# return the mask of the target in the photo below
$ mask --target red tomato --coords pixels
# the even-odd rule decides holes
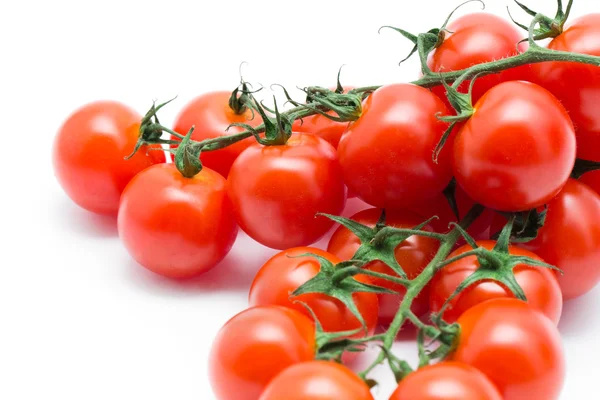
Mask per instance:
[[[389,400],[504,400],[498,390],[490,380],[480,371],[469,365],[450,361],[446,361],[438,364],[427,366],[412,373],[403,379]]]
[[[346,367],[335,362],[319,361],[314,361],[293,365],[284,371],[272,380],[258,400],[367,400],[374,400],[367,385],[354,373]]]
[[[540,256],[547,262],[561,269],[565,273],[558,278],[564,299],[571,299],[587,293],[600,281],[600,215],[600,196],[583,183],[570,179],[561,193],[549,203],[545,225],[539,230],[537,239],[522,245]]]
[[[234,123],[245,123],[254,126],[261,124],[260,118],[254,118],[251,111],[247,110],[242,114],[236,114],[229,105],[230,92],[223,91],[207,93],[197,97],[184,107],[175,120],[174,130],[182,135],[186,135],[192,126],[196,127],[191,138],[198,141],[230,135],[244,131],[242,127],[232,127],[227,131],[228,127]],[[203,152],[200,157],[203,165],[214,170],[227,177],[232,164],[242,151],[243,151],[256,141],[251,137],[219,150]],[[171,140],[179,140],[172,135]]]
[[[142,170],[154,164],[166,162],[163,151],[150,151],[147,146],[142,147],[130,160],[123,159],[132,152],[138,139],[141,116],[128,107],[120,103],[109,101],[101,101],[88,104],[76,111],[64,122],[55,139],[53,151],[53,161],[55,174],[62,188],[73,201],[83,208],[96,213],[116,216],[122,191],[132,178]]]
[[[548,400],[555,400],[559,398],[565,375],[565,361],[559,332],[552,322],[541,313],[520,300],[507,298],[497,298],[481,303],[465,312],[458,320],[461,330],[457,346],[451,358],[455,361],[469,364],[483,372],[497,387],[505,400],[541,399]]]
[[[432,161],[432,154],[448,125],[437,119],[436,114],[448,115],[448,110],[439,98],[426,89],[410,84],[395,84],[382,87],[370,95],[363,104],[363,114],[358,120],[350,124],[339,145],[338,152],[346,183],[351,191],[355,192],[361,199],[374,206],[387,209],[402,208],[435,197],[447,186],[452,177],[450,155],[450,150],[442,151],[437,164]]]
[[[338,215],[343,210],[346,198],[344,185],[335,150],[332,146],[322,139],[312,135],[299,133],[292,135],[286,145],[274,146],[263,146],[257,143],[251,146],[239,156],[233,165],[228,180],[228,193],[233,203],[235,216],[242,229],[251,237],[263,245],[278,249],[309,245],[321,238],[333,225],[332,221],[324,217],[314,217],[320,212]]]
[[[584,183],[587,185],[597,193],[600,194],[600,170],[594,170],[596,171],[591,171],[584,174],[580,177],[579,181]]]
[[[600,98],[600,68],[594,66],[575,63],[565,63],[554,62],[535,64],[533,68],[536,81],[549,90],[560,100],[567,110],[576,128],[578,157],[589,160],[600,161],[600,113],[598,113],[598,102]],[[552,40],[548,47],[553,50],[582,53],[591,55],[600,56],[600,14],[589,14],[571,22],[561,35]]]
[[[421,236],[411,236],[397,247],[395,251],[396,259],[411,280],[419,275],[435,255],[439,246],[439,242],[433,239]],[[379,314],[379,321],[383,324],[389,324],[395,316],[402,297],[406,290],[402,285],[396,284],[383,279],[372,278],[372,284],[402,293],[398,295],[380,295]],[[343,260],[348,260],[352,258],[360,246],[360,238],[341,225],[333,234],[328,245],[328,251]],[[413,228],[422,223],[424,219],[408,211],[393,211],[386,214],[386,225],[398,228]],[[351,219],[373,228],[381,215],[381,209],[371,208],[355,214]],[[426,287],[413,302],[412,309],[417,316],[422,316],[428,312],[428,288]],[[396,275],[387,265],[379,261],[375,261],[367,264],[366,269],[394,276]],[[429,226],[424,230],[432,230]]]
[[[226,195],[226,180],[219,174],[205,167],[195,178],[184,178],[173,164],[161,164],[145,170],[134,178],[123,192],[118,218],[119,234],[125,246],[134,259],[143,266],[156,273],[170,278],[188,278],[205,272],[220,262],[233,246],[237,233],[237,226],[233,218],[230,203]]]
[[[311,317],[311,315],[305,307],[296,301],[303,302],[311,308],[326,332],[336,332],[354,330],[362,327],[361,323],[342,302],[331,297],[321,294],[305,294],[290,298],[292,292],[312,278],[320,271],[320,263],[316,258],[308,256],[304,257],[296,257],[302,254],[311,253],[324,257],[335,265],[341,261],[334,255],[319,249],[308,247],[297,247],[279,253],[266,262],[257,274],[250,290],[249,299],[250,306],[269,305],[279,305],[295,309]],[[373,334],[378,321],[378,302],[376,294],[363,292],[353,294],[354,301],[366,324],[369,334]],[[356,276],[357,280],[370,284],[372,283],[366,276]],[[366,332],[362,332],[352,337],[364,337]]]
[[[503,83],[489,90],[475,106],[476,111],[463,127],[454,140],[454,173],[458,183],[472,199],[489,208],[505,211],[524,211],[543,205],[557,195],[568,179],[575,162],[576,144],[573,126],[567,113],[556,98],[540,86],[521,81]]]
[[[330,143],[333,147],[337,148],[342,135],[347,128],[349,124],[348,122],[339,122],[333,121],[322,115],[317,114],[312,116],[306,117],[300,120],[295,121],[293,128],[294,132],[301,132],[313,134],[320,137]]]
[[[285,307],[270,306],[250,308],[238,314],[226,323],[217,336],[212,346],[209,362],[209,376],[212,388],[218,400],[257,400],[270,381],[291,365],[313,360],[315,355],[315,329],[311,320],[297,311]]]
[[[451,229],[450,223],[455,222],[459,222],[450,206],[448,201],[444,195],[441,194],[432,199],[408,208],[425,219],[435,216],[439,217],[430,223],[436,232],[445,233]],[[491,210],[487,209],[468,227],[467,231],[470,235],[476,238],[481,238],[486,235],[493,217],[495,213]],[[464,218],[469,211],[476,203],[458,186],[455,193],[455,198],[459,212],[460,219]]]
[[[525,50],[525,44],[520,44],[517,49],[517,43],[523,39],[522,33],[511,23],[493,14],[485,13],[472,13],[459,18],[449,24],[445,39],[441,45],[431,53],[428,63],[429,68],[435,72],[444,72],[462,70],[475,65],[510,57],[516,55]],[[489,75],[478,79],[473,89],[473,103],[477,102],[489,89],[503,82],[518,79],[528,79],[530,72],[530,66],[527,66],[508,70],[498,74]],[[450,110],[454,109],[447,100],[445,87],[438,86],[431,89],[435,94],[445,101]],[[467,92],[470,82],[465,82],[458,88],[462,92]]]
[[[523,290],[530,305],[543,313],[557,325],[562,311],[562,295],[555,273],[549,269],[529,266],[522,264],[515,267],[514,272],[516,280]],[[445,302],[462,282],[479,268],[479,263],[474,255],[460,260],[446,266],[440,270],[431,282],[430,295],[430,303],[431,311],[436,313],[440,311]],[[514,296],[507,288],[495,282],[483,281],[472,285],[457,296],[452,299],[443,315],[444,320],[450,323],[454,322],[468,309],[482,302],[493,298]],[[510,246],[509,254],[529,257],[537,260],[541,260],[537,255],[521,248]],[[451,258],[472,250],[471,245],[464,245],[447,257]],[[478,241],[477,245],[490,250],[497,244],[493,241]]]

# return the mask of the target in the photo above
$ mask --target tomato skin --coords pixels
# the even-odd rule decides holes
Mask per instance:
[[[243,123],[255,126],[260,124],[260,118],[254,118],[251,111],[247,110],[242,114],[236,114],[229,106],[230,92],[218,91],[203,94],[195,98],[181,110],[174,123],[174,131],[185,136],[193,125],[195,129],[191,136],[193,140],[199,141],[221,137],[243,132],[245,128],[233,126],[226,130],[232,123]],[[203,165],[214,170],[227,178],[231,166],[240,153],[256,141],[250,137],[219,150],[203,152],[200,157]],[[171,136],[171,140],[178,140],[178,137]]]
[[[306,247],[298,247],[280,252],[266,262],[257,274],[250,290],[249,299],[249,306],[270,305],[278,305],[294,309],[312,318],[310,312],[302,305],[295,301],[300,301],[309,306],[314,313],[326,332],[336,332],[354,330],[362,326],[356,317],[338,300],[322,294],[304,294],[290,299],[291,293],[303,284],[315,276],[320,270],[320,263],[316,258],[308,256],[304,257],[297,257],[302,254],[311,253],[324,257],[335,265],[342,261],[332,254],[316,248]],[[362,292],[353,294],[353,298],[359,311],[364,318],[369,334],[373,334],[378,320],[378,305],[377,294]],[[365,283],[372,284],[371,280],[367,277],[358,275],[356,279]],[[365,336],[365,332],[363,331],[351,337],[359,338]]]
[[[349,124],[348,122],[339,122],[333,121],[322,115],[318,114],[306,117],[301,120],[295,120],[292,131],[313,134],[320,137],[328,142],[336,149],[342,136]]]
[[[584,174],[579,178],[579,181],[587,185],[588,186],[597,193],[600,194],[600,170],[594,170],[596,171],[591,171]]]
[[[424,367],[410,374],[402,380],[389,400],[504,400],[494,385],[482,372],[467,364],[449,361],[445,361],[440,363]]]
[[[575,162],[576,144],[573,126],[567,113],[557,99],[540,86],[522,81],[501,83],[487,92],[475,106],[476,111],[455,137],[453,167],[457,182],[473,200],[489,208],[504,211],[525,211],[545,204],[558,194],[568,179]]]
[[[548,89],[559,99],[568,111],[576,129],[578,147],[577,148],[578,157],[589,160],[600,161],[600,117],[597,105],[600,98],[600,68],[594,66],[574,63],[549,62],[536,64],[532,67],[536,82]],[[551,41],[547,48],[554,50],[573,52],[600,56],[600,14],[596,13],[583,16],[569,23],[563,33]]]
[[[142,170],[155,164],[165,162],[164,152],[155,150],[150,152],[148,146],[144,146],[129,160],[123,159],[132,153],[138,139],[141,116],[127,106],[113,101],[98,101],[84,106],[74,112],[63,124],[56,136],[53,149],[53,163],[55,174],[62,188],[72,200],[82,208],[95,213],[116,216],[122,191],[132,178]]]
[[[259,400],[361,400],[370,400],[374,399],[368,387],[356,374],[346,367],[338,363],[327,361],[312,361],[293,365],[284,371],[272,380],[260,397]]]
[[[497,387],[505,400],[539,399],[550,400],[558,399],[565,378],[565,361],[559,332],[552,322],[541,313],[520,300],[507,298],[498,298],[483,302],[467,310],[457,321],[461,328],[461,332],[457,347],[451,357],[453,361],[469,364],[483,372]]]
[[[529,305],[537,309],[543,313],[557,325],[562,311],[562,295],[556,275],[551,269],[527,266],[522,264],[514,268],[515,279],[524,291]],[[446,301],[466,278],[474,273],[479,267],[479,263],[474,255],[455,262],[444,267],[439,271],[431,282],[430,295],[430,307],[432,312],[438,313]],[[513,294],[506,288],[495,282],[485,281],[472,285],[452,300],[443,315],[443,319],[449,323],[453,323],[467,310],[475,305],[493,298],[506,297],[514,298]],[[526,256],[538,260],[542,259],[531,252],[511,245],[508,252],[513,255]],[[473,249],[470,245],[465,245],[458,249],[448,256],[448,260]],[[494,249],[496,241],[477,241],[479,246],[489,250]]]
[[[448,125],[437,119],[436,114],[447,115],[449,111],[439,98],[426,89],[410,84],[395,84],[382,87],[374,92],[364,101],[362,117],[350,124],[343,136],[338,147],[338,152],[346,183],[349,189],[366,202],[376,207],[390,209],[404,208],[440,194],[450,181],[452,176],[449,150],[442,151],[437,164],[432,161],[432,153]]]
[[[254,144],[244,151],[233,164],[228,180],[228,193],[233,203],[235,216],[241,228],[253,239],[266,246],[277,249],[285,249],[293,247],[310,245],[323,236],[332,226],[334,222],[327,218],[314,216],[319,212],[339,215],[344,207],[346,198],[345,189],[335,150],[330,144],[314,135],[294,133],[286,145],[276,146],[265,146]]]
[[[410,280],[419,275],[435,255],[440,243],[433,239],[421,236],[411,236],[396,248],[395,255],[397,260],[404,270]],[[398,295],[379,295],[379,322],[384,325],[391,323],[396,314],[401,300],[406,290],[402,285],[396,284],[383,279],[371,278],[374,285],[384,287],[402,293]],[[327,250],[342,260],[348,260],[352,258],[360,246],[360,238],[341,225],[334,233],[329,242]],[[411,212],[397,210],[386,213],[386,224],[393,227],[410,229],[422,223],[424,219]],[[374,227],[381,214],[381,209],[372,208],[359,212],[350,218],[366,226]],[[425,315],[428,311],[428,286],[415,299],[411,308],[417,316]],[[381,261],[375,261],[367,264],[366,269],[394,276],[395,272]],[[425,230],[432,230],[428,225]]]
[[[269,382],[280,373],[292,365],[313,360],[315,355],[315,329],[311,320],[299,312],[285,307],[269,306],[250,308],[236,315],[223,326],[213,343],[209,359],[209,377],[213,391],[218,400],[257,400]]]
[[[458,18],[450,23],[443,43],[431,53],[428,62],[429,68],[435,72],[444,72],[462,70],[472,66],[517,55],[525,50],[525,44],[516,45],[523,38],[521,32],[511,23],[493,14],[481,12],[468,14]],[[490,89],[503,82],[520,79],[528,80],[531,74],[531,66],[523,66],[483,77],[477,79],[472,92],[474,104]],[[453,110],[446,96],[446,89],[442,86],[436,86],[431,90],[444,101],[449,109]],[[465,94],[468,90],[470,82],[468,81],[460,85],[459,90]]]
[[[232,215],[231,206],[226,194],[226,180],[219,174],[205,167],[195,178],[184,178],[173,164],[160,164],[147,169],[135,177],[123,192],[118,218],[118,226],[119,234],[125,246],[134,259],[143,266],[156,273],[171,278],[187,278],[198,275],[212,268],[220,262],[230,250],[236,238],[238,229]]]
[[[543,227],[539,230],[537,238],[520,246],[536,253],[547,262],[562,270],[564,274],[557,277],[565,300],[569,300],[582,295],[594,288],[600,281],[600,224],[600,196],[586,185],[571,178],[561,193],[548,204],[546,221]]]

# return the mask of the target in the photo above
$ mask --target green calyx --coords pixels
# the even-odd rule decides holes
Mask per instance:
[[[547,213],[547,207],[544,207],[544,209],[540,211],[533,209],[528,211],[516,213],[499,213],[509,219],[513,218],[513,223],[510,241],[516,243],[527,243],[537,238],[539,231],[545,224]],[[501,231],[492,235],[492,238],[496,239],[501,236]]]
[[[533,30],[533,40],[541,40],[556,37],[563,33],[565,25],[570,15],[571,9],[573,4],[573,0],[569,0],[565,11],[563,7],[562,0],[557,0],[558,6],[557,12],[554,18],[551,18],[543,15],[532,10],[525,5],[516,0],[515,3],[524,11],[531,16],[538,19],[539,27]],[[518,26],[526,31],[530,31],[530,27],[527,26],[516,21],[511,15],[509,9],[509,15],[512,21]]]
[[[229,107],[233,110],[235,114],[240,115],[244,114],[249,108],[247,104],[251,104],[252,100],[249,94],[254,93],[250,89],[250,84],[242,80],[238,86],[233,90],[229,99]],[[261,90],[262,88],[258,90],[257,91]]]
[[[200,153],[201,151],[199,147],[190,142],[194,129],[194,127],[191,127],[187,134],[176,149],[174,162],[179,172],[186,178],[192,178],[202,170],[202,165],[200,159]]]

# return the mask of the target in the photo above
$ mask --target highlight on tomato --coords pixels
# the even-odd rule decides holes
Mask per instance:
[[[232,209],[226,193],[226,181],[222,176],[209,168],[205,168],[193,178],[186,178],[177,169],[174,164],[160,164],[147,169],[135,177],[123,191],[118,218],[118,227],[119,235],[125,247],[137,262],[151,271],[169,278],[189,278],[205,272],[217,265],[230,250],[236,238],[238,229],[232,214]]]
[[[338,363],[325,361],[312,361],[293,365],[282,372],[273,379],[258,400],[318,400],[322,399],[365,400],[374,400],[369,388],[356,374],[346,367]]]
[[[493,383],[479,370],[469,365],[451,361],[445,361],[438,364],[423,367],[403,378],[389,400],[503,400],[502,396]]]
[[[325,332],[340,332],[360,329],[362,325],[355,315],[339,300],[321,293],[310,293],[292,296],[294,291],[318,274],[321,268],[320,261],[316,258],[305,254],[314,254],[326,259],[335,265],[341,261],[336,256],[320,249],[308,247],[299,247],[280,252],[267,261],[258,272],[250,289],[249,298],[249,306],[276,305],[292,308],[312,318],[311,314],[306,307],[311,309]],[[378,321],[378,301],[376,293],[359,292],[352,295],[355,304],[365,322],[367,331],[363,330],[351,338],[357,338],[373,334]],[[354,278],[366,284],[372,284],[371,280],[363,275],[359,275]]]
[[[122,191],[132,178],[146,168],[156,164],[165,162],[165,156],[159,145],[142,146],[131,159],[124,160],[133,151],[138,139],[141,117],[138,113],[122,103],[111,101],[99,101],[84,105],[68,117],[59,130],[55,138],[53,149],[53,163],[55,175],[66,194],[79,206],[94,213],[116,216]]]
[[[271,380],[292,365],[313,360],[315,356],[315,328],[313,322],[306,316],[293,309],[276,306],[253,307],[238,314],[226,323],[218,334],[212,346],[209,361],[209,375],[211,386],[218,400],[258,400]]]
[[[471,365],[485,374],[498,389],[504,400],[540,399],[549,400],[558,400],[565,379],[565,361],[559,332],[553,322],[540,312],[520,300],[508,298],[496,298],[481,303],[467,310],[457,321],[461,330],[454,352],[450,360]]]
[[[346,199],[346,191],[335,149],[323,139],[309,134],[293,133],[286,144],[265,146],[255,143],[242,152],[233,164],[228,179],[228,193],[233,205],[233,212],[240,227],[253,239],[266,246],[281,250],[293,247],[310,245],[325,235],[334,224],[330,219],[315,216],[319,213],[340,214],[344,207]]]
[[[433,257],[439,246],[439,242],[434,239],[422,236],[414,235],[409,237],[397,246],[395,250],[395,258],[409,279],[417,277]],[[381,278],[371,278],[372,284],[400,293],[398,295],[390,294],[379,294],[379,322],[384,325],[391,323],[398,309],[399,305],[406,290],[401,284],[391,282]],[[346,227],[340,225],[332,235],[327,248],[328,252],[345,261],[352,258],[361,245],[360,239]],[[424,222],[425,219],[409,211],[401,210],[386,212],[386,225],[396,228],[411,229]],[[369,227],[374,228],[381,215],[381,209],[371,208],[359,212],[351,217],[352,220]],[[426,288],[413,302],[411,309],[417,316],[424,316],[428,311],[428,289]],[[397,276],[391,268],[381,261],[373,261],[362,268],[392,276]],[[432,231],[431,227],[426,226],[422,229]]]
[[[393,84],[381,87],[374,92],[364,101],[362,116],[356,121],[351,123],[341,139],[338,148],[339,159],[348,188],[364,201],[376,207],[388,209],[404,208],[435,197],[443,191],[452,178],[450,150],[442,150],[437,163],[432,160],[432,153],[449,125],[437,119],[437,115],[447,115],[449,111],[442,101],[428,90],[411,84]]]
[[[529,305],[545,314],[549,319],[558,324],[562,310],[562,295],[555,272],[546,268],[521,264],[513,269],[515,280],[524,292]],[[443,267],[432,280],[430,290],[430,308],[433,313],[438,313],[458,287],[480,267],[478,258],[474,255],[461,259]],[[443,319],[449,323],[453,323],[466,311],[476,305],[493,298],[516,297],[509,289],[499,282],[484,280],[471,285],[450,300],[442,315]],[[509,246],[509,254],[516,256],[523,256],[542,261],[536,254],[515,246]],[[449,255],[448,260],[474,249],[469,245],[464,245]],[[477,241],[476,244],[480,247],[491,250],[496,246],[496,241]]]
[[[576,143],[573,125],[568,114],[558,100],[544,88],[528,82],[514,81],[500,84],[489,90],[475,105],[473,114],[465,123],[454,140],[453,170],[458,183],[473,200],[489,208],[504,211],[524,211],[544,205],[557,195],[566,183],[575,163]]]

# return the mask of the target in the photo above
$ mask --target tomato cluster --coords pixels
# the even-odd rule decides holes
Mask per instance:
[[[557,399],[565,377],[565,362],[557,327],[564,301],[583,295],[600,283],[600,172],[590,171],[577,180],[572,175],[577,158],[600,163],[599,67],[571,62],[522,63],[481,78],[471,74],[452,87],[441,84],[446,75],[529,53],[516,26],[491,14],[477,13],[460,17],[439,32],[439,42],[427,52],[424,77],[441,77],[436,86],[399,83],[368,90],[319,90],[311,95],[322,96],[318,105],[296,107],[307,115],[275,112],[276,118],[266,114],[250,92],[214,92],[201,95],[183,108],[171,130],[162,126],[151,112],[144,117],[117,102],[97,102],[84,106],[68,118],[57,135],[54,148],[54,171],[65,192],[80,206],[92,212],[117,216],[119,236],[128,252],[141,266],[170,279],[195,277],[217,266],[234,245],[239,227],[256,242],[280,251],[261,267],[249,291],[249,308],[232,318],[215,338],[210,358],[210,381],[218,400],[373,400],[366,371],[359,376],[345,366],[370,342],[383,342],[379,361],[387,359],[400,383],[389,400]],[[600,18],[591,14],[566,25],[542,25],[557,30],[547,48],[600,56]],[[390,353],[390,341],[408,321],[417,328],[420,346],[427,337],[440,346],[431,355],[421,354],[422,367],[414,372]],[[341,218],[349,191],[371,206],[348,219]],[[341,224],[330,236],[326,250],[310,246],[326,235],[337,221]],[[342,113],[338,107],[348,107],[357,96],[364,100],[354,113]],[[377,333],[377,327],[389,328],[384,334]],[[175,162],[168,163],[167,149]]]

